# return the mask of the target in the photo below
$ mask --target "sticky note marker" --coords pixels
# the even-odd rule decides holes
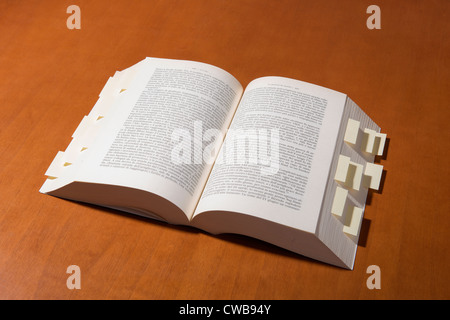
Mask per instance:
[[[353,145],[357,143],[359,132],[360,122],[356,120],[349,118],[348,121],[347,126],[344,137],[344,141],[348,143]]]
[[[347,215],[346,222],[343,228],[343,232],[354,241],[356,242],[356,241],[359,236],[360,229],[362,224],[363,213],[363,209],[358,207],[352,207],[349,211]]]
[[[340,155],[339,158],[334,179],[339,182],[345,183],[347,179],[348,168],[350,164],[350,157]]]
[[[373,155],[377,155],[381,156],[383,154],[387,135],[382,133],[379,133],[371,129],[365,128],[364,131],[364,135],[361,147],[362,151],[373,154]]]
[[[340,155],[339,157],[335,175],[335,180],[345,185],[346,186],[355,190],[359,190],[361,183],[363,170],[363,166],[357,163],[352,162],[348,156]]]
[[[364,172],[363,184],[366,188],[370,188],[376,190],[380,189],[379,188],[383,170],[383,166],[381,165],[371,163],[367,163]]]
[[[75,131],[72,135],[72,139],[73,137],[74,139],[82,136],[86,133],[89,127],[91,122],[89,117],[88,116],[84,116],[84,117],[80,123],[79,124]]]
[[[331,213],[338,217],[342,217],[344,214],[346,207],[348,192],[349,191],[345,189],[338,186],[337,187],[335,193],[334,199],[332,204]]]
[[[64,167],[66,167],[64,159],[64,152],[59,151],[53,160],[46,172],[45,175],[53,179],[60,177],[64,170]]]

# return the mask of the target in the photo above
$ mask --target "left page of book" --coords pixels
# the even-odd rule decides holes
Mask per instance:
[[[101,94],[98,102],[89,115],[85,117],[75,132],[70,146],[65,151],[58,154],[46,174],[48,178],[41,189],[41,192],[50,194],[74,181],[84,183],[83,188],[91,184],[114,186],[151,193],[169,201],[181,210],[189,221],[194,210],[210,172],[213,160],[208,161],[204,155],[205,147],[213,143],[203,134],[211,128],[225,133],[233,116],[243,90],[239,82],[227,72],[214,66],[198,62],[166,59],[147,58],[135,66],[120,73],[109,79]],[[111,192],[107,201],[104,195],[101,205],[125,209],[134,205],[122,195],[130,192]],[[135,209],[153,211],[151,200],[145,209],[142,203]],[[88,202],[95,202],[93,194]]]

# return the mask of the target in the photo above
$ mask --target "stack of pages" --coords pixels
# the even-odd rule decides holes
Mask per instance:
[[[375,156],[383,153],[386,137],[375,123],[346,95],[323,87],[292,79],[271,76],[255,79],[244,88],[231,74],[217,67],[199,62],[152,58],[147,58],[127,69],[117,72],[109,78],[91,112],[82,119],[65,151],[57,153],[46,173],[47,178],[40,191],[53,196],[109,207],[179,225],[189,225],[213,234],[234,233],[253,237],[308,257],[348,269],[353,268],[368,189],[379,187],[383,167],[374,163]]]

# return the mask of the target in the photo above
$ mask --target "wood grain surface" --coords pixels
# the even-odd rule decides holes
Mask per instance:
[[[422,1],[375,1],[381,10],[381,29],[369,30],[366,26],[368,1],[226,0],[14,1],[0,1],[0,299],[450,299],[449,196],[450,40],[450,2],[446,0]],[[236,76],[244,86],[255,77],[270,75],[286,76],[328,87],[348,94],[389,136],[387,156],[378,160],[386,168],[382,192],[370,193],[354,270],[348,271],[308,259],[256,240],[234,235],[212,236],[194,229],[172,226],[115,211],[54,198],[37,192],[45,179],[44,173],[58,150],[64,150],[82,117],[90,111],[108,77],[148,56],[201,61],[221,67]],[[81,8],[81,29],[68,30],[66,8],[74,3]],[[68,265],[78,265],[81,271],[81,290],[69,290],[66,285]],[[368,289],[366,283],[369,265],[379,265],[381,273],[381,289]]]

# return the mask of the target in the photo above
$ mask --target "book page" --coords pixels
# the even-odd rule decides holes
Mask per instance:
[[[319,214],[344,106],[346,95],[318,86],[295,80],[278,77],[263,77],[250,83],[244,93],[196,211],[195,215],[208,211],[231,211],[259,217],[282,224],[314,232]]]
[[[242,87],[236,79],[223,70],[213,66],[196,62],[164,59],[146,58],[140,65],[136,76],[127,89],[119,95],[107,116],[100,120],[105,122],[102,126],[97,141],[86,151],[90,152],[77,171],[76,181],[118,185],[148,191],[167,199],[180,208],[188,217],[192,215],[212,166],[212,161],[203,161],[204,147],[213,142],[203,138],[203,133],[210,127],[222,132],[228,127],[242,93]],[[151,210],[151,202],[148,209]]]

